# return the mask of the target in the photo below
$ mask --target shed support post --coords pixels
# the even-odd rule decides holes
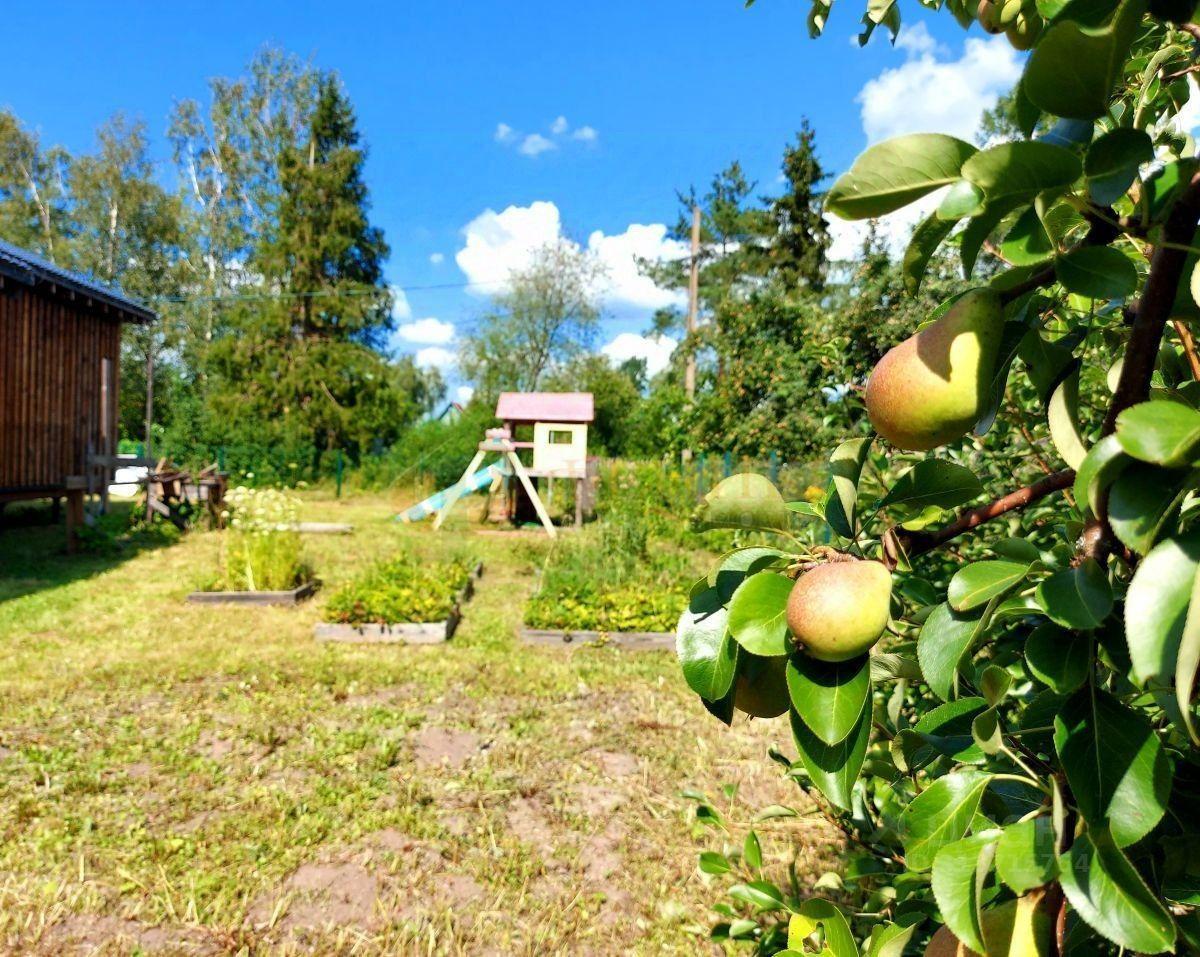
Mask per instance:
[[[74,554],[78,548],[78,530],[84,523],[84,490],[69,490],[66,495],[67,502],[66,517],[67,541],[67,554]]]

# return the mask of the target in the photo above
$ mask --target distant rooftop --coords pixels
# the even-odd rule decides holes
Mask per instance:
[[[0,239],[0,275],[31,286],[47,284],[59,287],[108,305],[124,314],[124,318],[141,322],[150,322],[156,319],[155,313],[118,290],[51,263],[28,251]]]
[[[565,393],[537,392],[531,393],[505,392],[500,395],[496,410],[496,417],[502,421],[517,422],[542,422],[587,423],[594,420],[594,403],[592,393]]]

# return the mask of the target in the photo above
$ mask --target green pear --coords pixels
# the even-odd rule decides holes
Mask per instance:
[[[891,575],[883,564],[877,561],[849,560],[821,564],[801,575],[791,590],[787,604],[786,617],[789,628],[805,653],[819,660],[833,662],[848,660],[864,653],[879,640],[888,622],[892,586]]]
[[[774,718],[786,712],[791,704],[786,681],[787,656],[764,657],[752,654],[743,649],[739,651],[738,670],[734,686],[734,707],[756,718]]]
[[[1027,51],[1035,45],[1042,31],[1043,25],[1043,19],[1035,12],[1023,12],[1017,18],[1014,23],[1007,28],[1005,32],[1008,39],[1013,48],[1019,51]]]
[[[984,409],[1001,339],[1003,320],[1002,304],[998,295],[989,289],[976,289],[965,294],[941,317],[889,351],[873,369],[866,387],[866,408],[875,431],[901,450],[927,451],[962,437],[975,424]]]
[[[1054,929],[1054,917],[1044,905],[1044,891],[1034,891],[1018,899],[1009,901],[983,911],[981,917],[982,936],[986,947],[986,957],[1045,957],[1050,953]],[[981,957],[954,936],[947,926],[943,926],[934,934],[925,950],[925,957]]]
[[[977,20],[987,33],[997,34],[1003,31],[998,22],[999,10],[999,4],[990,0],[980,0],[977,9]]]

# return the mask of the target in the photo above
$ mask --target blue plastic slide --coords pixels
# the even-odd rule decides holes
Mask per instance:
[[[451,492],[459,487],[459,495],[466,495],[486,488],[499,478],[509,474],[509,470],[499,464],[492,464],[475,473],[463,482],[457,483],[432,495],[419,503],[402,512],[397,516],[397,520],[408,522],[418,521],[437,513],[446,503]]]

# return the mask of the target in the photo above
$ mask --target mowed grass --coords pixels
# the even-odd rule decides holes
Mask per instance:
[[[803,799],[764,756],[772,741],[790,748],[785,722],[739,723],[731,732],[709,718],[686,690],[670,653],[526,648],[517,639],[522,610],[548,543],[543,535],[481,535],[467,508],[441,534],[390,520],[400,503],[386,496],[305,494],[304,520],[354,523],[353,536],[304,536],[324,594],[376,559],[406,551],[432,557],[468,550],[485,561],[486,572],[452,643],[433,647],[322,645],[311,638],[323,597],[295,609],[197,606],[183,600],[196,582],[211,576],[219,555],[220,533],[196,532],[173,544],[107,556],[63,556],[61,526],[0,529],[0,948],[12,953],[189,954],[694,954],[715,949],[705,938],[717,892],[695,870],[696,852],[724,839],[698,830],[679,791],[692,787],[719,798],[721,784],[738,785],[727,841],[736,845],[756,807]],[[759,825],[778,878],[798,846],[801,876],[810,880],[836,864],[836,847],[824,826],[807,816]]]

